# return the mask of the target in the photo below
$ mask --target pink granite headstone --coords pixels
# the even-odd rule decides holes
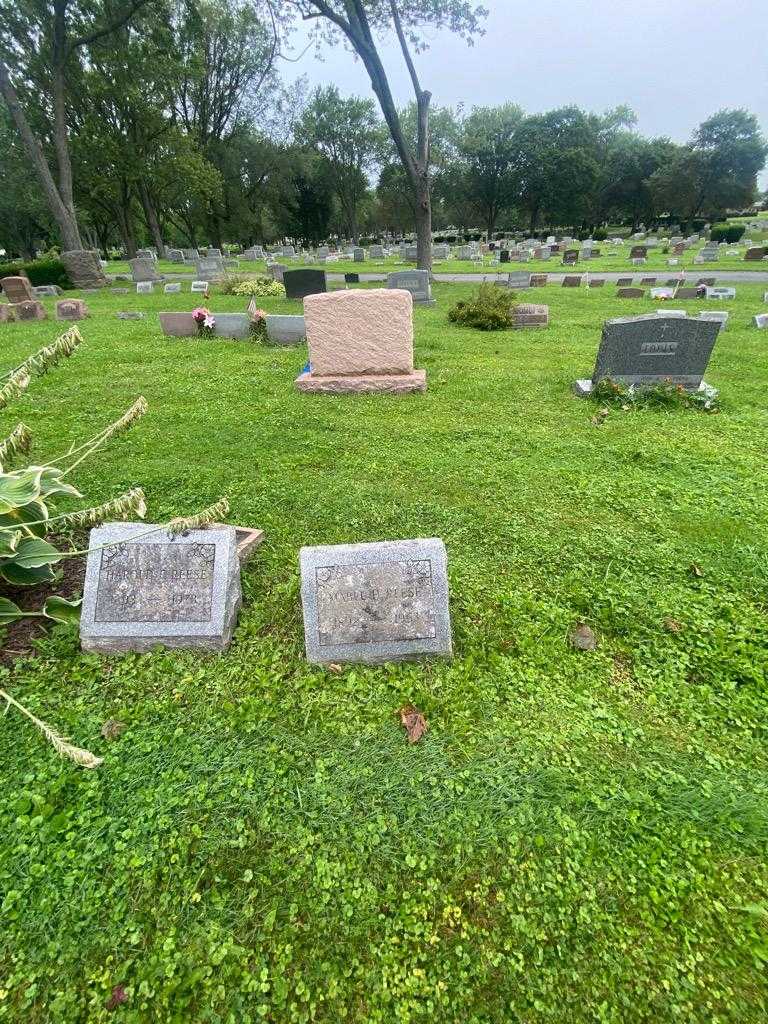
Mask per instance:
[[[64,299],[56,302],[56,315],[59,320],[77,321],[83,319],[89,315],[85,301],[81,299]]]
[[[1,279],[0,284],[10,303],[16,304],[36,299],[30,282],[26,277],[20,276],[10,276]]]
[[[35,300],[30,300],[17,303],[13,305],[14,312],[17,320],[22,321],[41,320],[47,318],[47,314],[42,302]]]
[[[336,393],[354,393],[375,392],[402,393],[426,390],[426,372],[413,367],[413,300],[408,290],[388,289],[343,290],[309,295],[304,298],[304,314],[311,369],[297,377],[296,384],[301,391]]]

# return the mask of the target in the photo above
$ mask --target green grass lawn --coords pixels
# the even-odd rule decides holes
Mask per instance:
[[[562,255],[552,257],[549,261],[533,260],[528,262],[478,267],[470,261],[450,260],[435,262],[433,269],[436,274],[473,273],[489,275],[495,272],[506,274],[515,270],[556,273],[569,272],[587,273],[594,275],[609,271],[645,276],[671,276],[683,270],[710,276],[720,271],[768,271],[768,262],[745,262],[743,245],[739,257],[728,257],[724,249],[718,262],[711,264],[694,264],[694,258],[699,250],[688,250],[680,257],[673,257],[671,253],[663,254],[661,248],[649,250],[646,266],[634,267],[629,258],[630,248],[628,244],[617,250],[618,255],[611,256],[606,253],[613,248],[605,243],[599,243],[604,256],[586,261],[580,261],[575,269],[562,266]],[[324,269],[329,273],[343,274],[348,272],[385,274],[415,266],[401,262],[396,255],[386,260],[357,263],[347,260],[324,264],[313,264],[287,258],[278,261],[291,269],[309,266]],[[195,266],[175,264],[168,261],[158,261],[159,273],[195,274]],[[265,272],[266,264],[262,261],[241,260],[238,272],[257,273]],[[107,274],[130,273],[130,267],[126,261],[109,262]],[[667,260],[671,258],[678,258],[678,266],[668,267]]]
[[[718,341],[705,379],[721,390],[721,412],[613,409],[601,427],[592,425],[595,406],[570,394],[571,382],[592,372],[603,319],[649,311],[653,302],[551,287],[524,296],[550,305],[552,326],[542,331],[483,334],[448,324],[447,310],[470,286],[435,285],[436,308],[415,310],[415,363],[429,372],[425,396],[303,396],[292,388],[307,352],[231,341],[163,338],[155,313],[194,306],[193,296],[89,296],[84,346],[2,413],[3,435],[21,418],[32,430],[39,462],[114,419],[141,393],[150,401],[147,417],[78,471],[78,484],[93,504],[136,484],[146,488],[151,522],[190,513],[226,494],[233,522],[264,528],[268,538],[243,575],[244,603],[232,648],[223,656],[160,652],[111,660],[80,653],[75,631],[56,626],[33,657],[18,660],[0,683],[42,717],[105,760],[91,773],[64,761],[12,710],[0,722],[0,1021],[49,1022],[450,1022],[454,1024],[759,1023],[768,1013],[767,494],[768,334],[751,326],[765,287],[739,285],[728,327]],[[455,660],[327,671],[304,659],[298,566],[300,545],[440,536],[448,548]],[[7,368],[66,327],[50,321],[0,326]],[[410,748],[394,713],[406,701],[423,709],[430,726],[424,741]],[[570,649],[568,635],[580,621],[594,628],[600,644],[591,654]],[[117,740],[101,739],[101,725],[112,716],[129,726]],[[212,296],[214,311],[244,310],[247,300]],[[144,321],[119,322],[116,309],[146,309]],[[299,312],[300,304],[264,298],[267,310]],[[114,1011],[105,1007],[116,985],[128,999]]]

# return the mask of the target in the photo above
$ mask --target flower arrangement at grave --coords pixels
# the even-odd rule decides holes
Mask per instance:
[[[58,514],[55,506],[60,499],[79,499],[83,494],[69,481],[76,468],[113,438],[130,430],[143,416],[148,408],[146,400],[139,396],[123,414],[82,444],[71,443],[47,462],[14,468],[30,451],[32,439],[29,429],[20,422],[0,444],[0,580],[15,591],[25,587],[53,586],[58,579],[53,567],[69,558],[87,556],[88,550],[60,550],[49,539],[71,530],[91,527],[113,519],[144,518],[147,509],[142,488],[134,487],[100,505]],[[43,375],[74,354],[84,340],[75,326],[0,377],[0,409],[25,392],[35,375]],[[0,629],[24,618],[39,618],[67,624],[79,623],[81,601],[50,594],[38,610],[23,609],[8,597],[0,597]],[[102,759],[73,745],[30,712],[2,688],[0,698],[30,719],[59,752],[84,767],[96,767]],[[173,534],[225,519],[230,508],[224,499],[188,518],[178,518],[146,532],[164,528]]]
[[[248,307],[250,333],[252,338],[257,341],[264,341],[267,335],[266,320],[266,311],[260,308],[256,308],[253,302]]]
[[[212,313],[205,307],[198,307],[192,311],[192,315],[197,325],[198,331],[198,335],[204,337],[213,337],[216,322]]]

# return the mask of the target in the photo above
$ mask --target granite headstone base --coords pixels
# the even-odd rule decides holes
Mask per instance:
[[[339,394],[354,394],[373,393],[402,394],[427,391],[426,371],[416,369],[409,373],[395,374],[379,374],[324,376],[315,376],[309,371],[302,372],[294,383],[299,390],[308,393]]]

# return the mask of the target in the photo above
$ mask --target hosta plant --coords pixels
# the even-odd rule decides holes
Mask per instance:
[[[48,462],[11,468],[30,452],[31,434],[22,422],[0,443],[0,580],[14,588],[53,584],[57,578],[53,567],[65,559],[86,555],[88,551],[61,551],[47,538],[67,530],[90,527],[112,519],[143,518],[146,512],[144,492],[138,486],[100,505],[58,514],[55,506],[59,499],[75,499],[83,497],[69,478],[80,464],[114,437],[130,429],[147,411],[146,399],[139,397],[124,414],[84,443],[70,445],[68,449]],[[65,357],[72,355],[83,339],[74,326],[55,342],[40,351],[0,379],[0,408],[28,388],[33,373],[44,374]],[[28,617],[41,617],[75,625],[79,620],[81,602],[50,595],[38,610],[22,609],[7,597],[0,597],[0,626]],[[188,518],[178,518],[146,532],[165,528],[172,534],[200,527],[227,517],[229,504],[224,499]],[[88,763],[88,752],[80,752],[1,690],[0,696],[32,719],[60,752],[89,767],[99,762]]]
[[[279,297],[285,297],[285,286],[279,282],[268,277],[256,277],[241,281],[232,288],[232,294],[245,297],[262,297],[266,296]]]

